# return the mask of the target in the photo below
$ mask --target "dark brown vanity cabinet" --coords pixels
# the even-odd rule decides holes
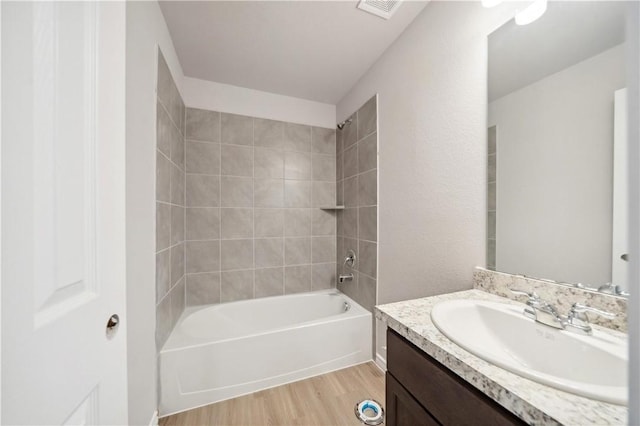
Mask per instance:
[[[443,425],[447,426],[470,425],[477,426],[524,425],[524,422],[492,400],[392,330],[388,328],[387,333],[386,413],[386,426]]]

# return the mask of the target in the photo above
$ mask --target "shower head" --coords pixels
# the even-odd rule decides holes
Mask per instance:
[[[342,130],[346,124],[351,124],[352,120],[351,118],[348,119],[342,122],[337,124],[337,128],[340,130]]]

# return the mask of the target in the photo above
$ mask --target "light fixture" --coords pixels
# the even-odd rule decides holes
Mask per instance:
[[[491,8],[496,6],[503,2],[503,0],[481,0],[482,6],[486,8]]]
[[[543,15],[547,8],[547,0],[534,0],[533,3],[523,10],[518,12],[515,16],[515,21],[517,25],[526,25],[531,23],[538,19]]]

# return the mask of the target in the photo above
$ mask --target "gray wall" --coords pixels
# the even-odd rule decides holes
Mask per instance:
[[[309,291],[334,287],[336,279],[336,212],[317,207],[335,205],[335,130],[191,108],[187,108],[186,123],[186,266],[187,276],[186,299],[187,305],[215,303]]]
[[[159,51],[158,58],[158,77],[156,114],[157,118],[156,143],[156,338],[158,351],[162,347],[185,307],[185,141],[184,137],[185,121],[185,106],[163,55]]]
[[[336,171],[338,203],[346,208],[338,212],[338,248],[337,257],[338,267],[341,274],[353,274],[355,279],[337,285],[339,289],[371,312],[376,303],[377,251],[377,114],[376,97],[374,96],[349,117],[353,121],[339,131],[336,155],[338,165]],[[346,254],[351,248],[356,254],[357,260],[353,268],[343,265]]]

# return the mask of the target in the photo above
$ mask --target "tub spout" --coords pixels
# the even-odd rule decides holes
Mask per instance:
[[[347,275],[340,274],[339,277],[339,283],[343,283],[346,281],[352,281],[353,279],[354,278],[352,273],[351,273]]]

